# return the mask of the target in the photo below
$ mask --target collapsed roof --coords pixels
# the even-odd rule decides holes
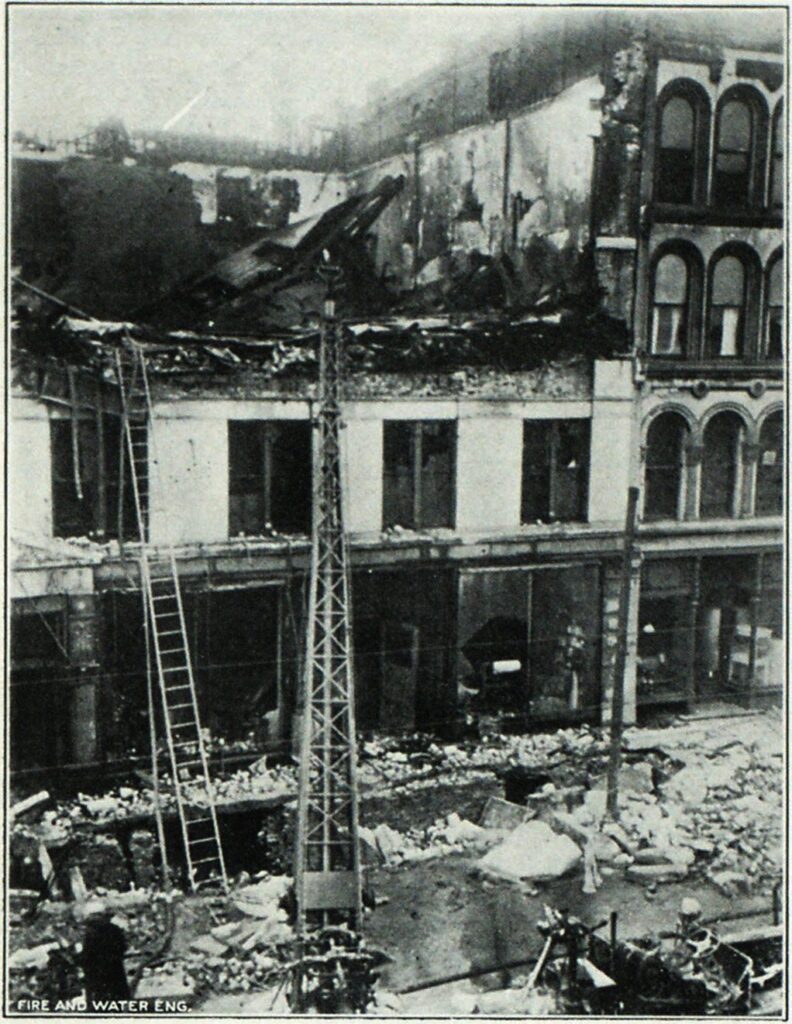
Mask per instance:
[[[548,364],[605,358],[627,351],[627,335],[623,325],[600,313],[584,317],[559,312],[513,318],[492,316],[464,320],[456,317],[390,318],[346,322],[346,356],[349,374],[431,372],[452,373],[458,370],[485,367],[512,372],[529,371]],[[218,386],[238,372],[252,371],[270,378],[315,380],[318,373],[318,325],[267,333],[260,337],[201,334],[191,331],[162,331],[147,325],[103,322],[63,317],[50,329],[38,331],[28,325],[19,325],[15,334],[16,364],[28,362],[30,356],[97,368],[110,368],[115,350],[130,339],[143,347],[153,377],[216,377]]]
[[[277,304],[275,295],[296,286],[317,286],[314,271],[323,254],[345,265],[354,275],[355,265],[360,259],[366,234],[386,207],[404,189],[404,176],[386,176],[370,191],[347,199],[326,211],[266,234],[251,244],[223,258],[207,271],[176,288],[169,296],[140,312],[141,318],[170,326],[189,324],[256,322],[272,323],[266,307]],[[367,282],[370,299],[376,300],[376,282]]]

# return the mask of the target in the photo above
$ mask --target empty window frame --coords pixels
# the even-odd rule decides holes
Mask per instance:
[[[725,411],[714,416],[708,423],[703,432],[703,448],[701,472],[700,518],[724,518],[737,516],[741,478],[741,449],[744,427],[742,419],[735,412]]]
[[[397,525],[414,529],[453,527],[454,518],[456,422],[448,420],[425,420],[421,421],[386,421],[383,425],[383,525],[386,529]]]
[[[525,420],[523,426],[523,451],[521,521],[526,524],[538,522],[565,521],[585,521],[587,517],[588,473],[590,442],[590,424],[588,420]]]
[[[120,417],[107,415],[100,419],[52,419],[50,423],[53,534],[58,537],[89,536],[100,538],[117,538],[119,534],[119,497],[123,503],[123,513],[120,523],[124,539],[137,539],[138,531],[129,463],[124,449],[124,484],[122,496],[119,487],[122,435]]]
[[[230,420],[228,424],[229,492],[229,532],[232,537],[242,534],[257,535],[274,531],[286,534],[305,534],[311,530],[312,448],[311,443],[311,424],[307,421],[288,421]]]
[[[756,515],[780,515],[783,510],[783,483],[784,471],[783,448],[783,414],[779,411],[769,415],[764,421],[760,430],[756,490]]]
[[[783,258],[779,253],[771,262],[766,276],[765,295],[765,355],[771,359],[782,359],[784,346],[784,319],[783,315],[784,293]]]
[[[746,265],[737,255],[728,254],[720,257],[713,266],[711,280],[709,322],[709,355],[713,357],[741,357],[744,351],[746,320]]]
[[[784,121],[783,104],[779,101],[773,115],[771,138],[769,194],[769,204],[774,210],[779,210],[783,207],[784,197],[783,155],[784,137]]]
[[[653,286],[653,311],[651,331],[651,353],[657,355],[684,355],[686,350],[687,316],[689,293],[689,274],[687,262],[681,255],[674,253],[666,253],[656,262]]]
[[[646,442],[644,504],[643,519],[648,520],[675,519],[681,517],[682,507],[683,477],[685,458],[685,447],[688,437],[688,426],[683,417],[673,412],[665,412],[656,417],[649,426]]]

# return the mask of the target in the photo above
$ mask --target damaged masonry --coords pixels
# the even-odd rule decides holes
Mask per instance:
[[[314,145],[302,145],[296,127],[273,148],[185,131],[138,132],[110,122],[65,148],[19,133],[13,155],[14,274],[10,358],[10,885],[9,1004],[15,1012],[114,1010],[249,1015],[305,1011],[391,1015],[780,1014],[783,865],[784,522],[783,77],[780,43],[756,25],[714,32],[694,15],[568,10],[555,28],[521,27],[507,48],[480,50],[372,100]],[[115,985],[95,967],[115,948]],[[628,493],[639,491],[632,543]]]

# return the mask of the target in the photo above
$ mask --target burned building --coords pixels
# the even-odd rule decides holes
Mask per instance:
[[[779,54],[673,36],[619,19],[566,35],[562,61],[531,39],[380,103],[380,133],[349,125],[339,169],[350,197],[316,218],[279,228],[175,288],[134,324],[51,316],[42,326],[24,318],[15,329],[11,406],[12,769],[20,773],[114,764],[148,748],[143,616],[129,484],[122,467],[114,352],[129,337],[141,344],[149,367],[154,412],[148,444],[148,545],[175,549],[204,725],[223,758],[261,749],[288,751],[303,651],[316,396],[316,258],[328,247],[344,266],[347,373],[344,460],[351,554],[358,720],[361,730],[455,732],[466,711],[512,715],[516,728],[608,719],[612,690],[627,487],[639,484],[643,499],[628,634],[626,714],[632,719],[649,705],[766,698],[782,688],[783,371],[785,350],[782,244],[782,68]]]

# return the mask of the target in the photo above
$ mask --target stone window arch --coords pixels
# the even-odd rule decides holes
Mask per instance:
[[[683,513],[686,451],[690,434],[689,425],[683,416],[677,412],[669,410],[661,413],[652,419],[646,432],[643,517],[646,521],[681,518]]]
[[[746,430],[744,419],[733,410],[725,410],[717,413],[708,420],[702,432],[702,448],[700,494],[700,515],[702,519],[735,517],[739,512],[740,489],[742,482],[741,452]]]
[[[707,160],[709,142],[710,104],[706,91],[694,81],[682,79],[669,83],[661,93],[658,102],[656,146],[655,197],[657,202],[683,204],[704,203],[706,194]]]

